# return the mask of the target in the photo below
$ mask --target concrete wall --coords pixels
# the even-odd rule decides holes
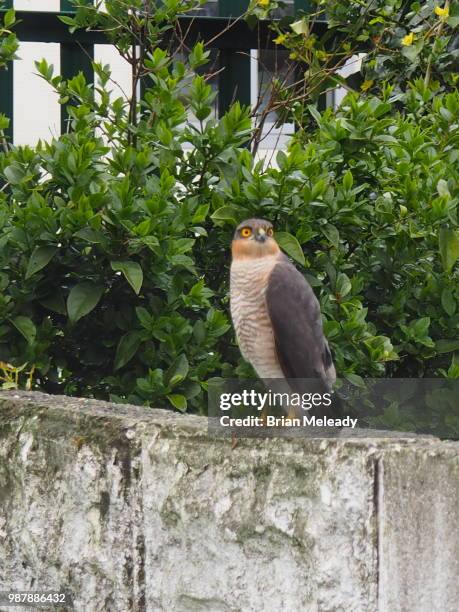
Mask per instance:
[[[12,391],[0,393],[0,592],[14,587],[27,590],[66,589],[75,592],[75,609],[82,612],[135,610],[192,612],[311,611],[457,612],[459,605],[459,444],[428,438],[294,439],[241,440],[233,451],[229,440],[208,438],[206,419],[163,411],[78,399]]]

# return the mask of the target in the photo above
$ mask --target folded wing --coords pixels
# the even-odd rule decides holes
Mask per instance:
[[[280,365],[285,377],[290,379],[301,378],[315,378],[320,380],[326,389],[330,389],[336,378],[334,366],[328,345],[323,333],[319,303],[312,289],[300,272],[286,258],[275,266],[270,275],[266,295],[266,302],[273,329],[277,354]]]

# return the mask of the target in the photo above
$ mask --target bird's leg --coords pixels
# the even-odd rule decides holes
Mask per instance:
[[[231,440],[231,448],[233,451],[236,447],[238,443],[238,440],[235,433],[233,432],[232,431]]]
[[[289,401],[287,411],[287,419],[291,420],[300,418],[299,419],[301,420],[301,411],[298,405],[292,405],[290,398],[291,397],[289,394]]]
[[[292,420],[296,418],[298,418],[297,412],[294,408],[290,407],[287,413],[287,419]]]
[[[265,405],[262,410],[261,412],[262,426],[265,427],[267,426],[268,408],[268,407],[269,406]]]

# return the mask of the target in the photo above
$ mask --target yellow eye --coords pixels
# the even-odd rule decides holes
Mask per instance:
[[[242,237],[246,238],[251,236],[252,235],[252,231],[250,228],[246,227],[242,229],[241,232]]]
[[[269,237],[273,236],[273,230],[272,228],[268,228],[267,233],[267,234]]]

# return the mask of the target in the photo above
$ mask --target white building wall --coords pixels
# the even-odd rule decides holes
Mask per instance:
[[[36,43],[28,42],[20,44],[18,55],[20,59],[14,63],[14,142],[18,145],[35,145],[40,139],[47,140],[60,134],[60,108],[57,95],[51,88],[37,73],[34,62],[43,58],[55,67],[55,75],[60,73],[60,45],[53,43]],[[121,89],[129,93],[130,81],[129,64],[121,57],[114,48],[108,45],[95,45],[95,60],[111,66],[113,80],[117,83],[111,83],[115,98],[122,94]],[[19,10],[59,11],[60,0],[15,0],[14,7]]]
[[[20,145],[35,145],[40,139],[47,140],[60,134],[60,109],[57,96],[46,82],[37,75],[34,62],[43,58],[54,66],[56,75],[60,70],[60,51],[58,43],[21,43],[18,54],[20,58],[14,65],[14,143]],[[130,67],[114,48],[108,45],[95,45],[95,60],[111,66],[113,95],[117,97],[125,92],[130,93]],[[284,148],[293,130],[293,125],[284,125],[282,129],[272,130],[272,126],[266,126],[269,134],[260,145],[259,154],[268,160],[272,160],[276,149]],[[60,0],[15,0],[14,7],[19,10],[59,11]],[[252,102],[255,103],[257,98],[258,84],[257,51],[252,51]],[[356,56],[351,63],[339,72],[345,76],[357,70],[361,64]],[[339,103],[345,94],[345,89],[335,91],[334,103]]]

